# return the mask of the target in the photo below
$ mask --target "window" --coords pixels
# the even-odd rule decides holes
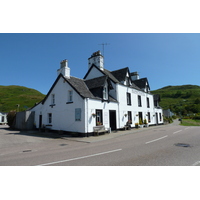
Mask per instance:
[[[149,98],[147,96],[147,108],[150,108]]]
[[[107,86],[104,86],[103,91],[103,99],[105,100],[109,99],[108,98]]]
[[[125,80],[125,85],[129,85],[129,77],[126,77]]]
[[[73,92],[74,91],[70,90],[69,89],[68,94],[69,95],[68,100],[69,102],[73,102]]]
[[[54,105],[55,105],[55,94],[52,94],[51,97],[52,97],[51,100],[51,104]]]
[[[6,117],[2,116],[2,122],[5,122],[5,118]]]
[[[142,104],[141,97],[142,96],[138,95],[138,106],[141,107],[142,107]]]
[[[159,113],[160,121],[162,121],[162,115],[163,114]]]
[[[52,122],[52,113],[48,113],[48,123],[51,124]]]
[[[152,122],[151,121],[150,112],[148,112],[148,123]]]
[[[96,126],[104,124],[103,123],[102,114],[102,110],[96,110]]]
[[[75,111],[75,121],[81,121],[81,108],[76,108]]]
[[[128,111],[128,120],[129,124],[132,124],[132,112],[130,111]]]
[[[127,93],[127,105],[131,105],[131,94],[129,93]]]

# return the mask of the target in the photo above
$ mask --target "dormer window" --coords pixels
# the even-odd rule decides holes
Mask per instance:
[[[106,84],[103,88],[103,99],[106,100],[108,99],[108,91],[107,86]]]
[[[125,85],[129,85],[128,86],[130,85],[129,81],[129,77],[126,77],[125,80]]]

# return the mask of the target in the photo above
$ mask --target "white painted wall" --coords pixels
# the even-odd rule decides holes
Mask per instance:
[[[104,76],[104,75],[101,71],[94,67],[93,67],[90,72],[86,78],[86,80],[92,79],[95,78],[102,76]]]
[[[7,114],[1,113],[0,114],[0,123],[7,123]]]
[[[155,112],[162,113],[162,109],[157,109],[155,110],[154,106],[154,102],[153,95],[135,89],[129,88],[125,86],[117,84],[116,89],[118,94],[119,108],[119,127],[117,128],[120,128],[124,126],[128,120],[128,115],[126,118],[125,114],[128,114],[128,110],[132,112],[132,127],[136,126],[135,125],[135,123],[139,123],[139,117],[138,113],[141,112],[142,112],[143,116],[143,120],[146,119],[148,120],[148,116],[147,113],[150,112],[150,115],[151,121],[148,125],[152,125],[156,123],[155,116],[154,118]],[[131,105],[127,105],[127,92],[131,94]],[[139,107],[138,104],[138,95],[141,95],[142,107]],[[147,97],[149,98],[149,102],[150,106],[151,107],[147,108]],[[163,124],[163,120],[162,120],[158,122]]]
[[[96,113],[96,109],[102,110],[103,120],[103,125],[107,128],[109,128],[110,127],[109,110],[116,110],[116,118],[118,118],[118,103],[112,102],[103,102],[100,100],[91,99],[87,99],[88,103],[87,107],[86,105],[87,118],[85,126],[87,126],[87,131],[89,132],[93,132],[93,127],[96,126],[96,117],[93,117],[92,114],[95,113]],[[116,122],[118,128],[118,119]]]
[[[36,112],[35,121],[36,127],[39,128],[39,115],[43,114],[42,115],[42,124],[46,125],[52,125],[50,129],[56,130],[60,130],[76,132],[85,132],[85,101],[81,96],[77,94],[75,90],[61,77],[54,88],[53,89],[43,105],[41,104],[32,109]],[[80,107],[81,111],[81,121],[75,121],[75,109]],[[69,97],[68,93],[69,89],[73,91],[73,103],[69,103],[67,104]],[[51,97],[53,93],[55,96],[55,106],[50,106],[52,103]],[[48,113],[52,113],[52,123],[50,124],[48,122]]]

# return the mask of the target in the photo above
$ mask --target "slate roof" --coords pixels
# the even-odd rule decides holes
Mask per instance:
[[[132,81],[132,83],[133,83],[141,89],[145,88],[146,86],[146,82],[149,88],[150,88],[148,81],[148,79],[147,78],[143,78],[141,79],[140,79]]]
[[[90,91],[83,79],[81,79],[74,77],[71,76],[70,79],[66,79],[65,77],[65,79],[71,86],[72,88],[73,86],[74,90],[76,90],[77,93],[84,98],[95,98],[91,92]]]
[[[124,81],[126,76],[127,72],[129,73],[129,69],[127,66],[126,68],[118,69],[120,70],[111,71],[104,69],[104,71],[109,77],[109,79],[110,77],[112,81],[116,83],[122,84],[121,81]],[[131,83],[133,84],[129,86],[129,87],[139,90],[141,90],[138,86],[133,83]]]
[[[108,76],[114,83],[119,83],[119,82],[113,74],[108,70],[104,68],[103,72],[102,70],[103,74],[104,74]]]
[[[102,77],[98,77],[93,79],[85,80],[85,83],[89,89],[92,89],[102,87],[104,86],[106,81],[107,81],[107,76],[100,76]]]
[[[42,102],[43,105],[44,103],[55,86],[60,78],[62,77],[65,81],[69,83],[70,85],[81,97],[86,98],[96,99],[100,100],[102,99],[98,97],[93,95],[93,93],[89,90],[94,90],[95,88],[99,88],[104,86],[106,81],[110,82],[110,80],[114,82],[115,83],[122,84],[121,81],[125,80],[127,72],[130,74],[129,69],[128,67],[113,71],[110,71],[104,68],[104,70],[103,71],[98,68],[94,65],[93,64],[83,79],[78,78],[70,76],[70,78],[69,79],[64,77],[62,74],[59,75],[54,83],[46,96]],[[102,72],[102,75],[103,76],[92,79],[86,80],[85,79],[87,76],[87,75],[92,68],[92,67],[96,67],[98,70]],[[128,86],[130,87],[139,90],[142,88],[143,84],[147,84],[146,83],[145,81],[149,82],[148,81],[145,77],[144,79],[140,79],[138,80],[132,81],[132,85]],[[118,101],[110,96],[109,95],[109,100],[112,101],[116,101],[114,102]],[[108,78],[109,76],[109,80]]]
[[[126,68],[124,68],[110,72],[119,82],[124,81],[126,76],[127,72],[129,73],[129,70],[127,66]]]
[[[113,71],[110,71],[104,68],[103,72],[102,70],[101,70],[93,64],[87,73],[84,78],[85,79],[92,68],[92,67],[96,67],[96,69],[98,69],[102,74],[103,76],[103,74],[109,77],[111,81],[113,81],[115,83],[122,84],[121,81],[125,80],[125,78],[128,71],[129,73],[129,69],[128,67]],[[132,82],[132,86],[131,84],[129,87],[139,90],[141,90],[141,88],[139,88],[136,84]]]
[[[65,78],[62,74],[59,74],[59,75],[54,83],[50,89],[48,93],[44,99],[43,98],[42,104],[44,104],[46,100],[57,83],[61,77],[67,82],[68,82],[73,89],[81,96],[84,98],[95,98],[91,92],[89,90],[84,81],[84,80],[77,78],[71,76],[70,79]]]
[[[82,97],[84,98],[88,98],[102,100],[102,98],[96,97],[94,96],[90,90],[90,89],[95,88],[103,84],[104,86],[103,81],[105,84],[105,82],[107,78],[106,76],[100,77],[95,80],[85,80],[70,76],[70,78],[69,79],[64,77],[61,73],[57,78],[56,80],[50,89],[48,93],[44,99],[43,98],[42,104],[44,104],[46,100],[57,83],[60,78],[62,77],[65,81],[69,83],[72,88]],[[118,100],[116,100],[110,96],[109,95],[109,100],[112,101],[116,102]],[[87,85],[86,83],[87,81]]]

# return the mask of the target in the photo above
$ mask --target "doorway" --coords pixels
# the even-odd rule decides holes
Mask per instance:
[[[139,112],[139,122],[141,118],[142,122],[143,124],[143,113],[141,112]]]
[[[116,111],[114,110],[109,110],[109,118],[110,126],[111,130],[116,130],[117,129],[116,124]]]
[[[156,111],[156,125],[158,125],[158,113]]]
[[[39,128],[42,128],[42,115],[39,115]]]

